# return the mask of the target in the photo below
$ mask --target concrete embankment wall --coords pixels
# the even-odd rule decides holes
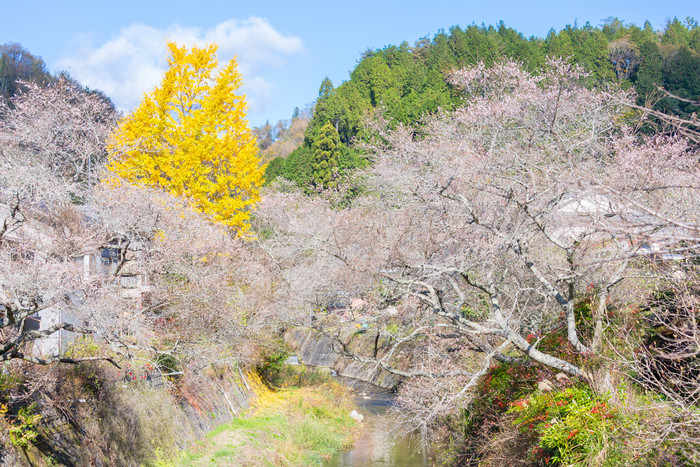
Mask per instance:
[[[56,403],[57,394],[46,394],[37,398],[34,411],[42,416],[36,426],[37,438],[24,448],[13,445],[7,433],[0,435],[0,466],[66,465],[71,466],[93,465],[98,466],[138,466],[158,458],[167,459],[179,450],[188,447],[217,426],[230,421],[247,408],[252,392],[247,380],[241,371],[231,369],[215,373],[202,371],[203,374],[191,376],[188,381],[164,381],[158,378],[151,378],[147,381],[129,382],[121,381],[104,388],[92,397],[64,400]]]
[[[381,387],[390,388],[397,386],[401,378],[384,370],[374,363],[364,363],[348,358],[344,358],[334,350],[334,340],[313,329],[300,327],[289,329],[285,334],[285,340],[289,346],[292,353],[296,354],[300,362],[304,364],[335,369],[338,375],[369,382]],[[371,353],[374,346],[374,336],[360,334],[352,338],[352,349],[360,355]]]
[[[39,435],[23,449],[13,445],[7,432],[0,433],[0,467],[46,465],[140,466],[159,457],[167,459],[169,455],[191,445],[218,425],[229,422],[247,408],[253,391],[243,372],[235,368],[219,369],[208,368],[167,381],[156,375],[129,381],[125,378],[103,378],[99,384],[88,391],[82,386],[87,381],[69,368],[45,392],[34,397],[35,411],[42,417],[33,429]],[[310,328],[294,328],[285,333],[285,339],[301,363],[333,369],[340,375],[371,383],[386,388],[393,388],[401,381],[398,377],[374,365],[343,358],[333,350],[333,340]],[[360,355],[370,355],[374,347],[374,336],[359,333],[351,338],[352,350]]]

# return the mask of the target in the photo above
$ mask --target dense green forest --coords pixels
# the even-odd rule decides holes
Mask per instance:
[[[409,124],[441,109],[450,111],[460,104],[463,94],[445,79],[452,71],[482,62],[487,66],[510,59],[520,62],[530,71],[540,69],[548,56],[564,57],[590,71],[589,86],[605,86],[617,85],[625,88],[636,87],[638,105],[646,105],[662,112],[688,117],[695,110],[691,103],[668,97],[659,91],[658,86],[683,99],[696,99],[700,94],[700,28],[697,21],[691,18],[670,20],[663,30],[654,30],[648,21],[641,27],[610,17],[600,26],[571,24],[558,32],[551,30],[545,38],[527,37],[502,23],[495,26],[477,25],[451,27],[448,32],[441,30],[432,37],[421,38],[411,46],[408,42],[363,52],[349,79],[336,87],[327,77],[321,84],[313,115],[305,134],[304,145],[290,155],[286,163],[280,158],[271,162],[267,177],[270,181],[281,175],[303,186],[308,186],[310,174],[305,173],[312,146],[323,126],[329,121],[334,126],[344,147],[351,145],[354,139],[363,137],[365,117],[380,108],[392,122]],[[362,162],[361,158],[347,154],[345,168]]]

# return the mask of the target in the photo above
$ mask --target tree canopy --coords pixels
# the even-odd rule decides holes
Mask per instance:
[[[441,30],[431,38],[421,38],[412,47],[405,43],[365,51],[347,81],[335,87],[325,78],[322,84],[314,116],[307,130],[307,145],[311,145],[321,127],[329,120],[336,126],[342,142],[349,144],[354,138],[363,136],[362,119],[373,109],[381,108],[394,123],[410,124],[440,109],[451,110],[460,104],[461,96],[454,87],[446,83],[445,78],[452,70],[483,63],[488,67],[509,59],[516,60],[532,71],[540,69],[549,55],[564,58],[583,67],[590,73],[589,84],[619,82],[623,87],[638,86],[638,103],[643,104],[646,98],[656,93],[657,85],[681,97],[692,100],[700,94],[699,74],[700,60],[700,28],[695,20],[688,18],[684,22],[674,19],[669,21],[663,31],[654,31],[648,22],[642,27],[622,22],[616,18],[608,18],[601,27],[569,25],[557,33],[553,28],[544,39],[535,37],[526,38],[519,32],[501,23],[495,26],[471,25],[465,28],[454,26],[447,32]],[[662,99],[654,104],[658,110],[686,116],[694,111],[686,102],[670,99]]]
[[[56,79],[47,71],[45,62],[39,57],[33,55],[18,43],[9,43],[0,45],[0,96],[7,99],[11,98],[17,94],[23,87],[23,83],[48,84]]]
[[[516,453],[532,452],[522,465],[556,465],[545,459],[563,459],[561,465],[586,465],[604,437],[606,449],[591,465],[633,465],[626,459],[629,441],[644,432],[640,450],[651,449],[643,464],[658,455],[659,439],[665,439],[670,453],[692,465],[698,458],[698,256],[698,150],[682,135],[648,135],[639,131],[646,116],[633,111],[635,93],[618,86],[589,86],[591,74],[561,58],[551,58],[537,71],[513,61],[467,67],[451,74],[450,84],[465,97],[457,109],[435,113],[410,126],[379,121],[374,146],[364,145],[375,163],[363,174],[367,188],[343,208],[322,197],[311,198],[288,189],[273,191],[265,199],[256,219],[268,237],[261,243],[280,264],[281,275],[309,300],[310,326],[322,332],[345,358],[403,377],[398,398],[408,432],[420,428],[441,438],[448,425],[463,459],[507,466]],[[565,398],[569,387],[580,392],[555,404],[586,407],[579,414],[535,409],[544,396]],[[664,406],[664,415],[635,418],[621,412],[629,403],[638,415],[650,409],[649,400]],[[527,433],[527,438],[511,431],[514,412],[531,414],[516,421]],[[349,304],[350,312],[332,313],[327,308],[337,302]],[[655,391],[653,399],[631,401],[640,390]],[[517,438],[518,446],[492,448],[494,442]],[[507,462],[490,463],[489,448]],[[652,430],[643,424],[662,419]]]
[[[175,195],[189,198],[194,206],[214,220],[241,230],[248,229],[249,209],[259,200],[259,189],[263,182],[264,169],[257,156],[258,149],[245,117],[247,106],[243,95],[236,93],[242,82],[236,61],[232,60],[214,76],[218,64],[215,55],[217,45],[188,49],[171,42],[168,47],[170,53],[169,68],[159,86],[146,95],[138,107],[119,124],[112,137],[109,146],[111,170],[129,181],[162,188]]]

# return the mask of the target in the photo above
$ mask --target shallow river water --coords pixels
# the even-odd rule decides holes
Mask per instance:
[[[394,399],[394,395],[385,389],[363,382],[347,378],[338,377],[338,381],[354,388],[357,394],[356,399],[358,410],[364,417],[362,435],[355,443],[351,450],[339,453],[323,464],[327,467],[354,466],[359,467],[423,467],[432,465],[428,453],[419,449],[415,442],[411,443],[408,439],[398,439],[392,431],[391,421],[386,414]]]

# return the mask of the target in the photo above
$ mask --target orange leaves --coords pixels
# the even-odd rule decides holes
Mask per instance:
[[[108,149],[110,154],[109,168],[121,177],[135,183],[162,188],[175,195],[187,198],[194,207],[215,221],[233,227],[242,232],[247,230],[250,209],[257,203],[265,169],[257,156],[257,146],[249,128],[245,113],[247,106],[243,96],[236,92],[242,82],[234,59],[215,74],[218,63],[215,56],[216,44],[188,49],[168,42],[170,68],[164,76],[161,85],[145,96],[141,104],[128,116],[124,118],[112,136]]]

